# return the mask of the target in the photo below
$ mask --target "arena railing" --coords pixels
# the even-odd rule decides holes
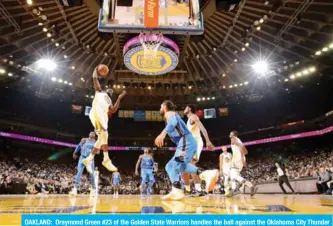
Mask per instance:
[[[257,145],[270,143],[297,139],[309,137],[320,136],[329,133],[333,132],[333,126],[329,126],[329,127],[319,130],[312,131],[300,133],[281,136],[265,138],[263,139],[249,141],[245,141],[244,144],[247,146]],[[33,142],[46,144],[66,147],[70,147],[74,148],[77,144],[70,143],[48,139],[38,137],[28,136],[20,134],[4,132],[0,131],[0,137],[6,137],[6,138],[22,140]],[[136,150],[142,150],[146,147],[124,146],[109,146],[109,150],[113,151]],[[222,146],[231,147],[229,143],[225,145],[215,147],[215,150],[221,149]],[[168,150],[175,150],[175,147],[165,147],[161,149]],[[153,150],[156,150],[156,147],[149,147]]]

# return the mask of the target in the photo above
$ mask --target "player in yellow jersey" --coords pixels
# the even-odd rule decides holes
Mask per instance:
[[[103,90],[100,85],[98,78],[99,74],[98,73],[97,68],[95,68],[93,74],[93,82],[95,90],[95,96],[92,103],[92,108],[89,115],[91,122],[95,129],[98,138],[94,145],[94,148],[90,155],[82,161],[86,168],[89,173],[93,173],[91,167],[92,162],[96,153],[102,149],[104,158],[103,159],[102,165],[110,171],[116,171],[117,169],[112,163],[109,158],[108,151],[108,122],[109,118],[108,113],[114,113],[118,110],[120,103],[121,99],[126,95],[126,91],[124,91],[119,95],[117,101],[113,106],[111,98],[113,93],[113,89],[107,89]]]
[[[198,116],[195,114],[196,110],[196,106],[191,104],[188,104],[185,109],[184,112],[188,119],[187,124],[188,129],[189,129],[196,140],[198,145],[196,155],[195,153],[194,157],[192,161],[192,165],[198,163],[204,144],[202,139],[201,134],[202,133],[205,139],[207,148],[212,151],[214,150],[214,146],[211,142],[208,135],[207,131],[201,122]],[[191,174],[192,179],[194,182],[196,191],[200,193],[202,192],[201,189],[201,182],[197,174]],[[186,173],[184,175],[183,173],[183,178],[186,192],[189,193],[190,191],[190,175]]]
[[[228,194],[229,192],[229,185],[231,165],[232,160],[232,156],[230,152],[229,153],[226,146],[223,146],[222,149],[223,152],[221,153],[219,158],[220,168],[220,175],[224,176],[223,177],[224,182],[224,186],[225,194]]]
[[[230,132],[231,145],[232,153],[233,158],[232,156],[230,175],[231,183],[231,190],[229,194],[225,194],[228,196],[233,196],[237,191],[236,186],[236,182],[238,182],[250,188],[250,193],[252,197],[255,193],[256,193],[257,189],[251,182],[246,180],[242,177],[241,177],[240,173],[245,165],[246,165],[246,160],[245,156],[248,152],[245,146],[242,142],[238,137],[238,133],[235,131],[231,131],[233,132]]]

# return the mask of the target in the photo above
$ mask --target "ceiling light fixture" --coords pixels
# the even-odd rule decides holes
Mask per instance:
[[[311,72],[315,72],[316,70],[316,68],[314,67],[310,67],[309,70]]]
[[[44,69],[48,71],[52,71],[57,68],[57,65],[53,60],[49,59],[41,59],[36,62],[38,67],[39,68],[40,68]]]
[[[268,66],[267,62],[263,61],[260,61],[256,62],[256,63],[252,65],[253,70],[257,73],[263,75],[268,71]]]
[[[309,70],[306,69],[302,71],[302,74],[305,75],[309,74]]]

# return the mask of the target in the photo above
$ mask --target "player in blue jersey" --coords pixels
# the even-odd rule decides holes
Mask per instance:
[[[135,171],[136,175],[140,175],[138,169],[141,162],[141,179],[142,177],[141,186],[141,193],[144,195],[150,195],[152,187],[155,181],[153,173],[154,163],[154,161],[149,149],[147,148],[144,149],[144,154],[139,156],[139,158],[136,164],[136,168]]]
[[[81,142],[78,144],[73,154],[73,159],[77,159],[79,154],[80,154],[79,161],[78,160],[77,171],[78,169],[75,179],[74,187],[72,190],[69,194],[72,195],[77,195],[77,191],[81,176],[85,167],[85,166],[82,162],[86,157],[90,155],[90,154],[94,148],[95,140],[95,132],[90,132],[89,137],[87,138],[82,138]],[[90,193],[91,195],[95,194],[95,179],[94,174],[90,174],[91,184],[91,189]],[[92,162],[91,169],[93,171],[95,167],[94,166],[94,162]]]
[[[166,121],[166,126],[159,136],[155,140],[155,145],[158,147],[162,147],[164,144],[164,140],[167,134],[173,142],[177,145],[175,154],[172,158],[167,164],[165,168],[171,181],[172,185],[172,191],[167,195],[161,198],[165,200],[169,199],[176,200],[180,200],[185,197],[184,193],[181,188],[181,174],[184,172],[188,173],[197,174],[201,180],[205,180],[206,184],[206,188],[208,192],[214,189],[214,187],[218,178],[218,170],[208,170],[204,171],[190,163],[197,151],[197,142],[192,134],[189,130],[184,122],[179,115],[175,111],[175,105],[171,101],[167,100],[161,104],[160,112]]]
[[[114,173],[113,171],[112,177],[112,181],[111,181],[114,191],[114,197],[118,197],[119,193],[119,188],[121,179],[120,174],[117,170]]]

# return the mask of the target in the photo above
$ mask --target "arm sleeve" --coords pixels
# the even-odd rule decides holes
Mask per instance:
[[[81,143],[80,142],[76,147],[74,151],[75,155],[76,154],[80,151],[82,147]]]
[[[176,115],[172,115],[174,116],[169,117],[167,123],[167,124],[164,130],[168,133],[169,133],[173,132],[178,122],[177,123]]]

